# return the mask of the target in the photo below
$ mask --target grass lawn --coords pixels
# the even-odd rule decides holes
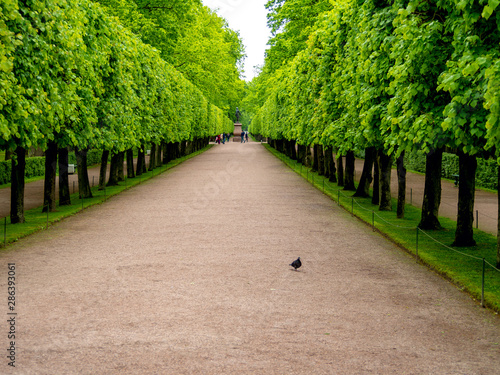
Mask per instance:
[[[304,178],[333,199],[338,204],[367,224],[378,231],[415,257],[416,261],[422,262],[467,292],[474,298],[480,302],[482,297],[483,259],[485,268],[484,277],[484,304],[495,311],[500,313],[500,270],[495,268],[496,258],[497,237],[474,228],[474,237],[478,246],[466,248],[457,248],[451,247],[455,234],[456,222],[450,219],[439,217],[443,230],[437,231],[423,231],[417,228],[421,215],[421,210],[409,204],[405,205],[405,219],[397,219],[396,214],[397,201],[393,198],[393,211],[378,211],[378,207],[371,204],[371,198],[352,198],[353,192],[342,191],[343,187],[338,186],[299,163],[285,156],[266,144],[266,148]]]

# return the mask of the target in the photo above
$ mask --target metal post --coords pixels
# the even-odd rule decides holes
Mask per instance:
[[[375,231],[375,213],[376,212],[372,211],[372,223],[373,231]]]
[[[314,187],[314,174],[312,174],[312,184]]]
[[[353,216],[354,213],[354,198],[352,198],[351,201],[351,212]]]
[[[325,180],[323,177],[323,195],[325,192]]]
[[[49,221],[49,213],[50,207],[49,209],[49,204],[47,204],[47,216],[46,225],[46,229],[48,229]]]
[[[478,229],[478,210],[476,210],[476,229]]]
[[[73,195],[75,192],[75,181],[73,181]]]
[[[6,241],[7,225],[7,217],[5,217],[4,220],[4,248],[6,245]]]
[[[94,179],[95,181],[95,176],[93,176],[92,181],[92,187],[96,186],[95,185],[94,181],[95,183]]]
[[[82,193],[81,197],[82,205],[82,212],[84,208],[84,197]]]
[[[411,187],[410,194],[410,204],[412,204],[412,200],[413,192]]]
[[[485,259],[484,257],[482,260],[482,284],[481,301],[481,305],[484,309],[485,305],[484,291],[485,287],[485,268],[486,264]]]
[[[340,190],[341,189],[337,190],[338,194],[338,204],[340,207]]]

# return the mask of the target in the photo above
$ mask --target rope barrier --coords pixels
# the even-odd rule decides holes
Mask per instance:
[[[482,261],[482,258],[477,257],[463,252],[457,250],[445,244],[434,238],[424,231],[420,229],[419,230],[419,231],[426,235],[426,236],[434,241],[447,249],[451,250],[457,253],[462,255],[473,259]]]

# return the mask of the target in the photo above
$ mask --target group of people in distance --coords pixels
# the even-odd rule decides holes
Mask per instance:
[[[248,141],[248,132],[243,131],[241,135],[241,143],[249,142]]]
[[[221,134],[216,136],[215,138],[215,142],[216,144],[220,144],[222,141],[222,144],[225,144],[226,141],[229,141],[230,137],[230,134],[223,133]]]
[[[223,133],[221,134],[216,136],[215,139],[215,143],[218,144],[225,144],[226,141],[229,141],[230,137],[230,134]],[[248,132],[242,132],[241,137],[241,143],[249,142],[248,141]]]

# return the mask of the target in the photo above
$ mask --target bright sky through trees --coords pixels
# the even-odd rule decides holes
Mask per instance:
[[[245,51],[247,56],[245,60],[245,78],[248,82],[256,75],[253,67],[257,65],[261,66],[264,62],[264,57],[267,42],[270,36],[270,31],[267,26],[266,12],[265,5],[268,0],[203,0],[203,4],[213,9],[218,9],[218,14],[226,19],[231,29],[239,31],[245,46]]]

